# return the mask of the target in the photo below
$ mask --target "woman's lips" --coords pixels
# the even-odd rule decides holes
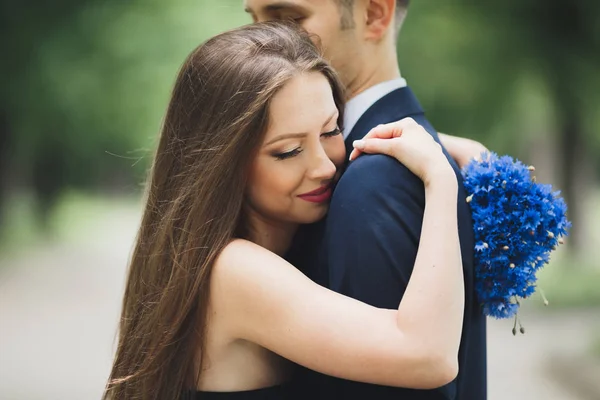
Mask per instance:
[[[322,203],[327,201],[331,198],[332,192],[332,184],[328,184],[321,187],[313,191],[298,195],[298,197],[304,200],[315,203]]]

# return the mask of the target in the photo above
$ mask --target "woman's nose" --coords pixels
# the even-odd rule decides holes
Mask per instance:
[[[308,178],[316,180],[324,180],[331,179],[335,176],[336,170],[336,166],[332,161],[327,155],[321,145],[319,148],[315,150],[313,157],[311,157],[310,161],[311,165],[309,166],[308,173]]]

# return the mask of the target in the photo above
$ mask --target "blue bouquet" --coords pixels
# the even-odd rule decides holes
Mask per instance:
[[[474,160],[463,169],[464,183],[472,213],[475,242],[475,289],[485,315],[500,319],[516,316],[520,303],[520,299],[525,299],[536,291],[536,274],[549,260],[549,255],[567,234],[570,224],[566,217],[567,207],[559,192],[552,192],[552,186],[536,183],[535,176],[530,175],[535,169],[507,156],[499,157],[496,153],[484,153],[481,160]],[[513,333],[516,333],[516,321]]]

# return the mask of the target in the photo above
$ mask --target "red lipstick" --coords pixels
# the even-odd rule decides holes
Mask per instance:
[[[298,197],[304,200],[315,203],[322,203],[327,201],[331,198],[332,192],[332,184],[324,185],[313,191],[298,195]]]

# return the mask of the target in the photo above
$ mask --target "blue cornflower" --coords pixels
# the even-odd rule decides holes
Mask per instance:
[[[536,274],[549,260],[549,254],[562,241],[562,237],[567,236],[571,225],[566,216],[567,207],[559,192],[552,192],[552,186],[536,183],[530,172],[535,170],[508,156],[499,157],[496,153],[485,153],[479,161],[474,160],[463,169],[464,183],[472,213],[475,243],[475,288],[478,299],[485,315],[497,318],[508,318],[516,316],[520,303],[520,299],[525,299],[536,291]]]

